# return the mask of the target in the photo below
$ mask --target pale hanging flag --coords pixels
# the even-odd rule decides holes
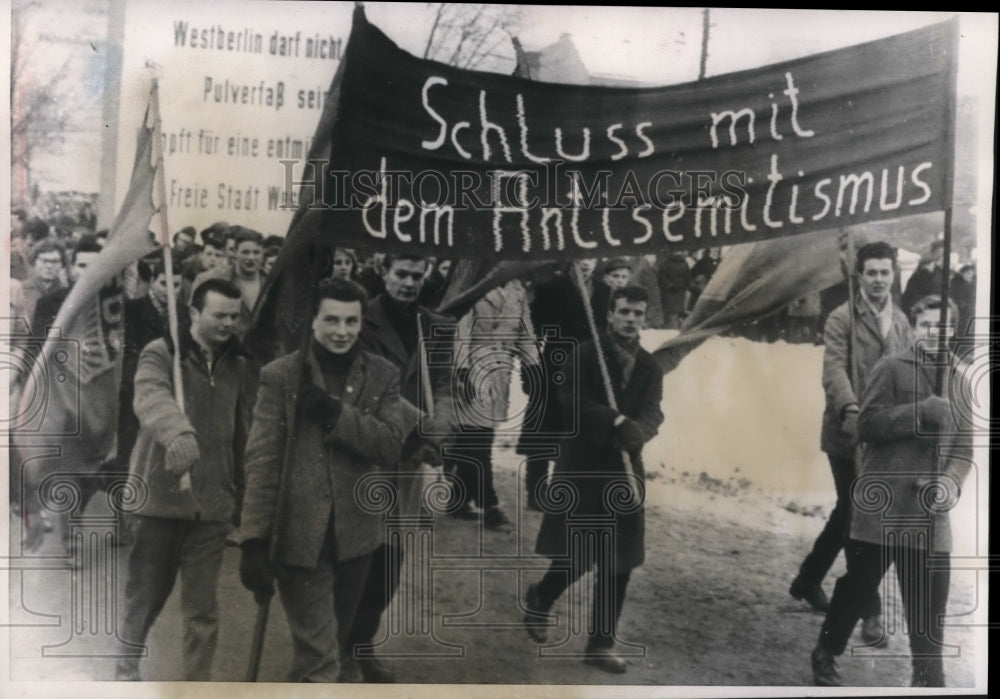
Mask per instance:
[[[157,249],[167,237],[166,231],[161,230],[162,180],[163,160],[160,140],[158,97],[154,84],[138,135],[136,153],[128,192],[109,231],[107,244],[70,290],[25,381],[18,404],[20,419],[12,430],[22,445],[37,441],[31,437],[63,437],[64,456],[72,455],[82,464],[98,463],[113,454],[118,421],[118,395],[122,354],[124,297],[119,275],[134,262]]]

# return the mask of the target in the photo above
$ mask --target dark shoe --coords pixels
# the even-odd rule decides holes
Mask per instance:
[[[627,669],[627,664],[624,658],[621,657],[609,649],[597,648],[592,648],[587,650],[584,659],[585,664],[593,666],[610,673],[619,674],[625,673]]]
[[[347,655],[340,658],[340,670],[337,679],[337,683],[360,683],[365,681],[358,659],[351,655]]]
[[[538,643],[545,643],[547,640],[547,629],[539,619],[538,616],[547,614],[547,610],[544,609],[537,595],[537,585],[530,585],[525,593],[524,606],[527,611],[524,617],[525,628],[529,636]]]
[[[457,519],[468,520],[478,520],[479,516],[478,512],[473,507],[470,503],[466,502],[453,511],[448,514]]]
[[[888,646],[889,642],[883,626],[881,615],[873,615],[862,620],[862,624],[861,637],[868,645],[879,648],[883,648]]]
[[[829,600],[821,585],[817,583],[808,583],[804,581],[799,577],[796,577],[791,584],[789,591],[790,595],[797,600],[804,600],[816,611],[826,612],[829,608]]]
[[[376,658],[366,658],[362,659],[356,659],[365,682],[372,683],[396,683],[395,675],[382,665],[380,661]]]
[[[813,673],[814,683],[818,686],[841,686],[839,671],[835,657],[820,646],[818,644],[811,654],[811,662]]]
[[[502,510],[497,505],[486,511],[483,518],[484,526],[490,530],[508,533],[512,531],[513,526]]]

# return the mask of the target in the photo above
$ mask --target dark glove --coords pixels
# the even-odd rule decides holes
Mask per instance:
[[[297,404],[298,414],[300,418],[319,423],[332,428],[339,418],[342,408],[342,400],[331,395],[321,388],[312,383],[311,377],[307,371],[305,384],[300,388]]]
[[[611,437],[610,442],[616,449],[625,451],[631,454],[641,450],[645,442],[644,436],[640,427],[635,421],[626,417],[624,421],[614,428]]]
[[[401,450],[401,462],[408,464],[427,464],[434,467],[439,467],[444,464],[438,446],[429,441],[414,430],[405,441]]]
[[[241,544],[242,553],[239,569],[241,583],[244,587],[252,592],[257,603],[262,604],[271,598],[274,593],[274,573],[269,561],[268,543],[261,539],[250,539]]]
[[[921,424],[927,427],[945,427],[951,424],[952,414],[951,406],[949,400],[940,396],[932,395],[922,401],[918,405],[919,415]]]

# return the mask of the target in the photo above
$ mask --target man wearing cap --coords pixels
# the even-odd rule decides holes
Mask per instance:
[[[629,284],[632,271],[632,266],[629,260],[625,258],[613,258],[605,263],[603,274],[603,282],[613,291],[623,288]]]

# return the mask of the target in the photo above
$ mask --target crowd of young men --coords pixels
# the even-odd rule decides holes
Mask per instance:
[[[444,469],[453,484],[452,515],[481,520],[488,530],[511,531],[493,486],[490,452],[496,428],[507,419],[509,378],[519,365],[533,423],[522,431],[517,451],[527,458],[525,489],[529,508],[543,512],[535,551],[552,562],[522,602],[526,633],[539,644],[547,641],[545,618],[567,587],[596,567],[586,662],[610,673],[625,673],[628,663],[613,649],[630,573],[645,560],[642,449],[662,424],[662,370],[638,342],[650,310],[650,294],[631,280],[632,263],[623,259],[607,261],[595,279],[596,260],[581,260],[538,279],[511,282],[485,296],[462,320],[444,316],[424,305],[426,284],[439,301],[448,276],[425,257],[385,255],[372,266],[360,266],[351,250],[334,250],[332,270],[313,295],[308,345],[272,361],[244,344],[265,277],[266,239],[254,230],[221,224],[201,232],[202,248],[194,248],[194,230],[176,234],[175,288],[169,290],[163,262],[149,261],[134,271],[124,312],[126,336],[116,465],[145,483],[150,497],[132,518],[117,678],[138,680],[140,650],[180,574],[184,627],[184,679],[209,680],[219,623],[216,589],[227,538],[241,546],[240,580],[260,603],[278,591],[290,628],[294,657],[288,678],[293,681],[392,682],[395,676],[377,657],[357,651],[371,645],[398,585],[406,551],[386,538],[385,513],[375,513],[358,499],[358,484],[373,473],[401,479],[426,465]],[[912,369],[948,353],[932,340],[933,297],[913,303],[917,334],[890,298],[896,265],[894,249],[880,242],[857,252],[858,294],[826,321],[823,383],[828,397],[821,444],[830,457],[838,503],[789,592],[828,614],[811,661],[817,684],[838,684],[835,656],[843,652],[857,619],[864,618],[862,639],[884,645],[877,586],[890,561],[896,562],[910,630],[915,685],[943,685],[940,624],[948,589],[947,569],[935,563],[928,583],[929,556],[948,557],[947,513],[954,499],[929,511],[929,538],[887,542],[879,525],[860,515],[851,495],[860,478],[915,468],[912,484],[893,484],[895,501],[909,507],[927,487],[953,484],[956,492],[967,470],[955,458],[938,465],[937,444],[955,433],[952,407],[930,378]],[[38,333],[52,321],[71,284],[101,248],[87,236],[77,242],[63,283],[64,247],[46,238],[30,250],[30,275],[12,295],[12,306]],[[452,362],[429,362],[421,343],[445,326],[459,328]],[[842,547],[848,555],[848,570],[829,602],[820,583]],[[177,343],[167,333],[167,297],[173,292],[180,304]],[[577,381],[565,380],[566,341],[572,341]],[[185,404],[178,404],[173,362],[179,355]],[[570,511],[553,504],[552,492],[574,492]],[[481,355],[502,370],[482,372]]]

